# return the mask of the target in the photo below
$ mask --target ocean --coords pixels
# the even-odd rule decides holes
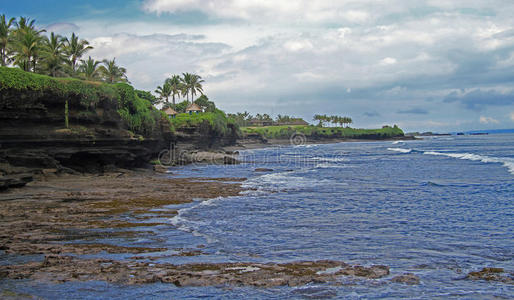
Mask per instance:
[[[246,177],[243,186],[248,190],[239,196],[198,201],[179,207],[179,214],[168,221],[179,230],[162,231],[155,236],[140,240],[136,243],[173,248],[195,247],[201,245],[204,255],[189,257],[174,257],[165,262],[179,263],[200,262],[282,262],[329,259],[367,266],[377,264],[390,266],[391,276],[412,273],[421,279],[419,286],[392,283],[386,278],[376,280],[343,278],[338,286],[313,284],[298,287],[260,288],[238,287],[177,287],[167,284],[152,284],[136,286],[122,286],[101,282],[87,282],[52,284],[25,282],[21,290],[48,298],[113,299],[139,298],[156,299],[172,298],[257,299],[343,299],[379,298],[442,299],[454,298],[469,299],[514,298],[514,286],[497,282],[465,280],[468,272],[497,266],[514,272],[514,134],[497,134],[492,135],[428,137],[422,140],[404,141],[356,142],[332,144],[287,146],[241,151],[240,157],[245,163],[238,165],[191,165],[172,169],[173,177]],[[256,167],[272,169],[266,172],[255,172]]]

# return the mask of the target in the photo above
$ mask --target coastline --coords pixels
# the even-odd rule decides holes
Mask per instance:
[[[244,150],[261,149],[293,145],[295,146],[304,145],[331,144],[341,143],[370,142],[393,141],[406,141],[419,140],[421,139],[411,136],[402,136],[404,137],[399,137],[380,139],[348,139],[344,138],[324,139],[316,139],[312,140],[306,139],[299,144],[295,144],[289,139],[269,139],[265,141],[267,142],[261,141],[257,142],[254,140],[240,140],[236,145],[223,147],[223,150],[230,152],[235,151]]]
[[[0,267],[0,279],[25,279],[42,282],[60,283],[74,281],[103,281],[121,284],[169,283],[178,286],[215,286],[224,285],[266,287],[303,285],[313,282],[335,284],[341,275],[377,279],[389,276],[389,267],[380,265],[363,266],[347,264],[341,261],[325,260],[282,263],[229,262],[178,264],[167,263],[165,259],[206,255],[202,250],[205,245],[191,245],[187,248],[171,249],[151,242],[141,246],[130,245],[132,240],[144,237],[151,240],[151,232],[143,229],[178,230],[169,220],[177,215],[178,206],[198,201],[239,195],[243,190],[241,184],[247,178],[172,178],[147,170],[131,170],[120,169],[101,175],[53,175],[38,181],[33,181],[23,188],[11,189],[0,194],[0,218],[0,257],[3,261]],[[109,258],[113,255],[121,255],[124,259]],[[333,268],[338,272],[325,272]],[[91,258],[92,254],[101,258]]]

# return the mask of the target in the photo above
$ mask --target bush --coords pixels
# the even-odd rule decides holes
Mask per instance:
[[[243,133],[255,133],[259,134],[265,138],[278,139],[289,139],[293,133],[301,133],[308,137],[344,138],[366,139],[367,138],[390,138],[404,135],[403,131],[397,127],[390,127],[388,126],[381,129],[361,129],[337,127],[331,128],[325,128],[309,125],[307,126],[301,125],[295,126],[279,126],[257,127],[242,127],[241,129]]]
[[[10,89],[22,92],[28,90],[44,93],[52,93],[64,99],[77,99],[83,107],[89,107],[94,106],[102,100],[114,102],[118,108],[118,113],[127,124],[130,130],[138,134],[147,135],[151,134],[157,127],[159,121],[162,117],[162,113],[153,107],[150,101],[139,98],[136,93],[133,87],[125,83],[111,84],[87,81],[71,78],[56,78],[27,72],[16,68],[0,67],[0,91]]]
[[[228,119],[224,112],[216,108],[213,112],[209,112],[196,114],[178,114],[175,118],[171,119],[172,125],[176,128],[193,127],[197,127],[203,124],[208,124],[208,125],[213,133],[218,136],[225,136],[231,133],[233,127],[237,132],[238,128],[233,121]]]

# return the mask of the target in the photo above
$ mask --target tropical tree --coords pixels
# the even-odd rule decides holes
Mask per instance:
[[[43,39],[43,46],[41,51],[41,55],[42,61],[44,65],[44,69],[47,74],[54,77],[61,76],[65,74],[65,67],[64,63],[66,59],[65,53],[63,52],[64,44],[63,38],[59,35],[52,32],[50,36]]]
[[[105,59],[101,62],[105,65],[100,67],[100,71],[102,74],[104,78],[103,78],[105,82],[110,83],[128,82],[128,80],[126,76],[126,69],[117,65],[114,58],[113,60],[109,60]]]
[[[5,66],[9,63],[8,48],[12,40],[10,27],[14,24],[15,20],[15,18],[10,18],[12,19],[7,20],[5,15],[1,15],[0,18],[0,65]]]
[[[182,81],[183,83],[183,88],[182,92],[184,96],[185,94],[189,102],[189,94],[191,94],[191,103],[193,102],[194,96],[195,96],[197,92],[203,94],[203,90],[202,83],[204,82],[199,75],[188,73],[183,73]]]
[[[167,79],[166,82],[170,85],[171,91],[172,100],[173,106],[174,107],[176,106],[175,97],[176,95],[180,96],[183,88],[180,77],[179,75],[172,75],[171,78]]]
[[[213,101],[209,101],[208,97],[206,95],[202,95],[193,102],[195,103],[202,108],[204,112],[213,112],[216,110],[216,106],[214,102]]]
[[[76,72],[76,65],[78,60],[88,51],[94,47],[89,46],[89,42],[85,40],[81,39],[74,33],[72,33],[71,39],[65,38],[65,51],[68,56],[69,62],[73,76]]]
[[[13,49],[15,53],[14,60],[14,64],[26,71],[31,71],[35,72],[39,53],[42,47],[43,36],[40,34],[46,31],[44,30],[37,30],[34,25],[35,21],[28,18],[20,17],[19,21],[15,23],[16,27],[13,33]]]
[[[315,115],[314,115],[313,119],[314,121],[318,121],[318,125],[319,127],[323,127],[323,122],[325,121],[322,115],[317,114]]]
[[[147,100],[148,101],[153,105],[157,104],[159,103],[159,99],[153,95],[150,91],[138,90],[136,89],[135,91],[137,96],[141,99]]]
[[[88,60],[81,60],[81,63],[78,68],[79,74],[80,77],[86,80],[94,81],[96,80],[100,80],[101,78],[101,68],[99,67],[100,61],[97,61],[93,59],[89,56]]]
[[[154,91],[160,96],[158,97],[162,100],[165,100],[165,105],[168,106],[169,106],[169,98],[172,94],[172,90],[171,86],[167,80],[166,80],[162,86],[158,86],[156,90]]]
[[[26,71],[36,71],[36,65],[39,53],[42,47],[41,42],[43,38],[38,32],[30,30],[31,31],[21,31],[16,34],[16,41],[14,45],[15,56],[14,57],[14,64]]]

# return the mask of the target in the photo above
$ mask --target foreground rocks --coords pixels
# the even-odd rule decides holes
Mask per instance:
[[[486,267],[479,271],[470,272],[467,277],[467,279],[476,280],[496,281],[510,284],[514,284],[514,273],[508,273],[502,268],[496,268]]]
[[[269,287],[280,286],[298,286],[310,283],[336,283],[341,276],[351,276],[372,279],[382,278],[390,273],[387,266],[375,266],[365,267],[348,265],[343,262],[326,260],[325,261],[299,262],[280,264],[269,263],[265,264],[255,263],[226,263],[212,264],[208,263],[177,265],[167,264],[155,264],[144,262],[132,262],[95,259],[83,260],[68,256],[47,255],[43,262],[29,263],[22,265],[3,267],[0,272],[0,276],[15,279],[21,279],[26,278],[43,281],[59,282],[97,280],[123,284],[138,284],[160,282],[173,284],[177,286],[216,286],[223,285]]]
[[[9,254],[59,254],[63,253],[90,254],[104,251],[108,253],[140,253],[157,252],[167,250],[157,247],[126,247],[90,242],[97,238],[133,238],[146,233],[139,228],[159,226],[169,226],[171,231],[174,227],[168,223],[145,222],[146,219],[168,219],[176,215],[177,211],[171,208],[161,210],[162,206],[187,203],[199,198],[207,199],[237,195],[241,190],[241,185],[222,181],[238,182],[244,179],[237,178],[218,178],[172,179],[157,175],[153,172],[141,170],[137,172],[119,169],[115,172],[107,173],[101,176],[95,175],[82,176],[65,174],[47,177],[40,181],[30,183],[22,189],[15,189],[0,193],[0,249]]]

